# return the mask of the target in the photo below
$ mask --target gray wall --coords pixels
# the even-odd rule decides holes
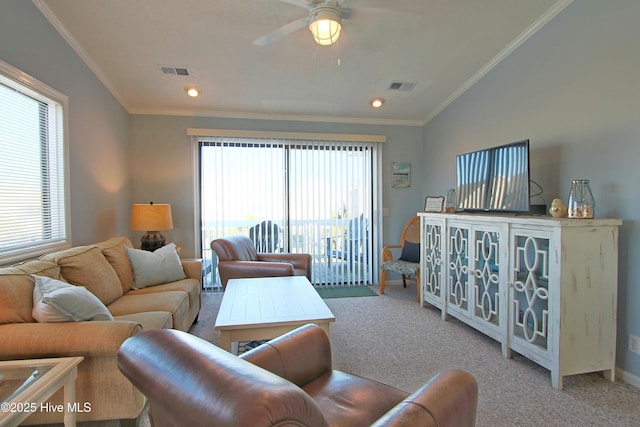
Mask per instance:
[[[129,197],[128,130],[129,116],[80,58],[30,1],[3,0],[0,4],[0,59],[43,82],[69,97],[69,160],[72,240],[75,245],[91,243],[116,235],[127,235],[129,231]]]
[[[389,208],[389,217],[384,218],[384,243],[397,243],[401,231],[406,221],[422,209],[423,201],[421,180],[422,172],[422,146],[423,132],[422,127],[337,124],[314,122],[232,119],[197,117],[174,117],[136,115],[132,117],[131,136],[132,177],[131,188],[134,202],[145,203],[149,201],[171,204],[174,221],[174,230],[163,232],[167,239],[175,242],[182,247],[184,256],[189,257],[196,255],[195,248],[198,243],[193,227],[195,199],[193,188],[194,167],[192,163],[191,140],[187,135],[187,128],[203,128],[303,132],[376,134],[386,135],[387,139],[382,148],[383,178],[383,206]],[[408,161],[412,163],[413,182],[410,188],[391,188],[391,164],[395,161]],[[141,236],[135,235],[136,240]]]
[[[640,289],[638,285],[640,274],[640,231],[637,224],[640,219],[640,119],[640,58],[638,47],[640,32],[637,19],[640,14],[640,2],[619,0],[608,2],[597,0],[579,0],[572,4],[425,127],[425,172],[423,186],[425,193],[435,192],[454,183],[455,154],[526,138],[531,140],[531,178],[543,186],[546,203],[557,197],[567,200],[571,179],[589,178],[596,200],[596,217],[621,217],[624,222],[620,234],[617,366],[631,375],[640,376],[640,356],[628,351],[628,334],[640,335]]]
[[[131,235],[128,225],[131,202],[162,201],[174,204],[175,228],[169,237],[185,248],[185,255],[191,256],[195,242],[192,224],[194,201],[191,178],[190,149],[186,129],[190,127],[385,134],[389,138],[383,149],[383,205],[391,211],[385,222],[385,243],[394,243],[405,221],[422,208],[424,194],[441,194],[455,182],[455,154],[530,137],[532,152],[532,178],[542,185],[547,203],[554,197],[567,198],[571,178],[590,178],[597,203],[596,216],[615,216],[624,219],[620,241],[618,366],[636,376],[640,376],[640,357],[627,351],[627,334],[640,335],[640,289],[637,283],[639,272],[640,232],[636,224],[640,216],[640,192],[636,189],[640,176],[640,122],[638,118],[640,110],[640,56],[638,52],[640,3],[634,0],[606,2],[595,0],[576,1],[424,128],[180,117],[129,116],[30,1],[4,0],[0,4],[0,58],[70,97],[70,184],[72,237],[74,244],[90,243],[115,235]],[[390,188],[390,164],[394,161],[412,161],[413,185],[408,189]]]

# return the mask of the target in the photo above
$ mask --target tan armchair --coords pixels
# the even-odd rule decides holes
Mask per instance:
[[[380,283],[380,293],[384,294],[386,283],[386,275],[387,271],[393,272],[401,274],[403,285],[406,289],[406,282],[407,276],[415,276],[417,284],[417,297],[419,302],[421,297],[420,278],[420,265],[419,261],[420,251],[420,218],[416,215],[406,223],[402,231],[399,244],[389,245],[384,246],[382,253]],[[394,250],[402,250],[399,256],[396,260],[394,256]]]
[[[237,357],[197,337],[180,331],[156,330],[144,332],[126,341],[119,351],[118,368],[148,399],[151,418],[155,427],[175,426],[264,427],[270,426],[347,427],[383,426],[470,427],[475,425],[478,390],[475,378],[465,371],[453,370],[442,372],[411,394],[376,381],[333,369],[329,339],[318,325],[305,325]]]
[[[213,240],[210,245],[211,249],[215,252],[218,258],[218,269],[224,290],[229,279],[238,278],[273,277],[298,275],[305,276],[311,281],[311,258],[310,254],[292,253],[260,253],[256,252],[254,245],[249,237],[242,235],[235,235]]]

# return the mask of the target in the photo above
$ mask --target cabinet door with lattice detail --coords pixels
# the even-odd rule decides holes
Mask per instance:
[[[470,258],[469,273],[471,302],[470,315],[477,328],[503,344],[503,352],[506,356],[505,338],[506,324],[506,306],[503,300],[506,295],[505,285],[507,280],[506,262],[508,258],[504,238],[504,227],[487,224],[479,224],[472,227],[470,239]]]
[[[469,277],[470,245],[469,240],[471,232],[469,226],[452,221],[447,224],[446,261],[446,302],[448,311],[457,313],[459,318],[461,316],[470,317],[469,307],[470,307]]]
[[[552,234],[533,230],[511,229],[511,235],[509,285],[509,321],[510,347],[520,353],[537,361],[548,368],[552,350],[552,329],[549,321],[554,318],[552,311],[552,285],[558,290],[558,283],[549,279],[553,277],[551,270],[556,265],[552,264],[551,250]]]
[[[444,226],[443,222],[429,220],[425,218],[421,218],[421,268],[422,306],[426,303],[433,305],[443,310],[444,306],[443,298],[444,294],[443,289],[443,248],[442,235]]]

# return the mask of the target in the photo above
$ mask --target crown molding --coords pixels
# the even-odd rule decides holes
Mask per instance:
[[[32,0],[34,4],[50,23],[54,27],[81,59],[91,70],[94,74],[105,87],[116,99],[121,106],[128,112],[128,106],[124,99],[116,89],[115,87],[87,53],[82,48],[78,42],[71,36],[64,26],[46,4],[43,0]]]
[[[410,120],[371,118],[324,116],[284,114],[277,114],[207,110],[167,110],[148,108],[134,108],[128,105],[124,98],[102,71],[71,35],[48,7],[43,0],[32,0],[34,4],[51,24],[55,28],[125,110],[128,114],[135,115],[181,116],[227,118],[255,120],[297,121],[354,124],[422,127],[428,123],[505,59],[515,50],[574,1],[572,0],[559,0],[515,39],[511,42],[486,64],[441,103],[426,115],[423,119]]]

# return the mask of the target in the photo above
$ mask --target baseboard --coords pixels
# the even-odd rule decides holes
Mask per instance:
[[[621,380],[639,389],[640,389],[640,377],[639,377],[624,370],[620,368],[616,368],[616,378]]]

